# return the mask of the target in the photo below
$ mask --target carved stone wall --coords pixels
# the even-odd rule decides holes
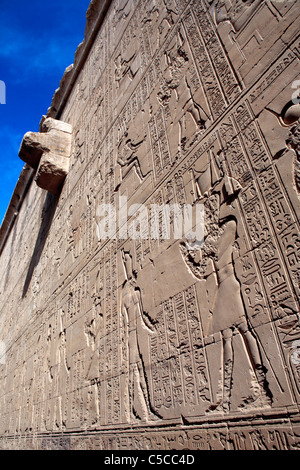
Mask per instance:
[[[92,1],[87,14],[86,39],[76,53],[74,65],[66,71],[46,116],[68,123],[73,132],[68,172],[59,195],[45,191],[31,180],[24,188],[19,212],[2,226],[0,282],[1,303],[0,322],[0,449],[299,449],[300,423],[299,222],[300,164],[299,57],[299,0],[128,0]],[[190,241],[166,235],[166,225],[159,224],[159,237],[149,236],[153,205],[201,206],[204,214],[204,244],[197,246]],[[120,223],[112,239],[99,237],[99,208],[104,203],[115,207],[126,198],[129,210],[127,237]],[[143,204],[144,213],[132,204]]]

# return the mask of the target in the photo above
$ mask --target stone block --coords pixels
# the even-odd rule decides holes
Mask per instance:
[[[69,171],[72,133],[72,125],[48,117],[44,117],[41,122],[40,126],[41,132],[37,133],[31,132],[26,133],[22,141],[19,152],[19,157],[37,171],[35,180],[40,188],[44,189],[54,194],[58,194]]]

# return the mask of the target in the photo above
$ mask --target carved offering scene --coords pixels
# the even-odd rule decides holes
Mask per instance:
[[[25,164],[0,230],[0,449],[137,450],[183,451],[216,450],[300,450],[300,218],[300,0],[92,0],[88,9],[85,38],[75,54],[73,66],[67,69],[37,132],[27,132],[20,143],[19,157]]]

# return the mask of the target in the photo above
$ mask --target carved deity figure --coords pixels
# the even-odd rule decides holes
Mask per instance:
[[[297,124],[291,128],[287,141],[287,145],[289,146],[295,151],[296,157],[294,160],[294,178],[296,189],[298,194],[300,194],[300,120],[298,120]]]
[[[245,346],[245,350],[259,386],[259,391],[249,400],[249,405],[260,406],[270,405],[271,396],[266,378],[266,369],[263,364],[257,339],[249,324],[241,293],[241,287],[235,273],[233,254],[234,246],[237,236],[237,220],[230,212],[229,207],[236,197],[241,188],[238,182],[227,174],[224,162],[219,162],[220,174],[213,184],[211,179],[213,162],[212,155],[207,168],[197,179],[197,184],[207,213],[205,242],[199,253],[189,249],[187,244],[182,244],[181,249],[184,260],[194,275],[200,279],[206,279],[208,295],[210,299],[209,305],[211,314],[211,321],[210,326],[212,334],[221,333],[223,348],[222,387],[221,397],[215,403],[211,405],[208,411],[217,410],[229,411],[230,407],[234,356],[233,355],[233,336],[237,333],[241,334]],[[215,288],[213,292],[208,279],[212,274],[215,278]],[[208,273],[208,268],[209,263],[213,274]]]
[[[173,92],[175,93],[176,101],[180,103],[183,113],[179,120],[179,148],[184,147],[191,131],[188,130],[188,116],[193,124],[192,135],[198,131],[204,130],[209,117],[201,105],[195,99],[190,82],[188,69],[189,65],[189,58],[184,39],[179,31],[177,35],[176,45],[169,50],[165,50],[165,58],[167,66],[166,75],[158,93],[157,98],[159,102],[163,107],[169,104]]]
[[[261,2],[261,0],[218,0],[215,2],[211,1],[215,16],[215,20],[217,25],[222,22],[226,21],[230,21],[235,31],[238,32],[245,24],[257,7]]]
[[[127,252],[123,252],[122,258],[125,271],[126,279],[123,285],[121,304],[121,311],[125,333],[125,338],[127,339],[129,367],[128,389],[130,413],[129,420],[138,419],[145,421],[153,420],[158,418],[151,408],[143,358],[141,348],[141,340],[140,335],[143,331],[151,334],[153,330],[151,323],[144,312],[142,302],[140,290],[136,284],[135,274],[132,267],[132,256]]]
[[[300,103],[293,104],[287,105],[284,109],[282,113],[282,120],[285,126],[290,126],[290,130],[286,142],[287,148],[293,149],[295,153],[294,166],[294,180],[297,193],[300,194]]]

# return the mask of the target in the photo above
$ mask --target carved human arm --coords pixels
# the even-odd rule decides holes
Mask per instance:
[[[140,317],[142,321],[143,326],[149,331],[153,333],[154,331],[155,333],[155,327],[154,322],[150,316],[144,311],[141,295],[140,290],[139,288],[135,288],[136,295],[138,296],[138,302]]]

